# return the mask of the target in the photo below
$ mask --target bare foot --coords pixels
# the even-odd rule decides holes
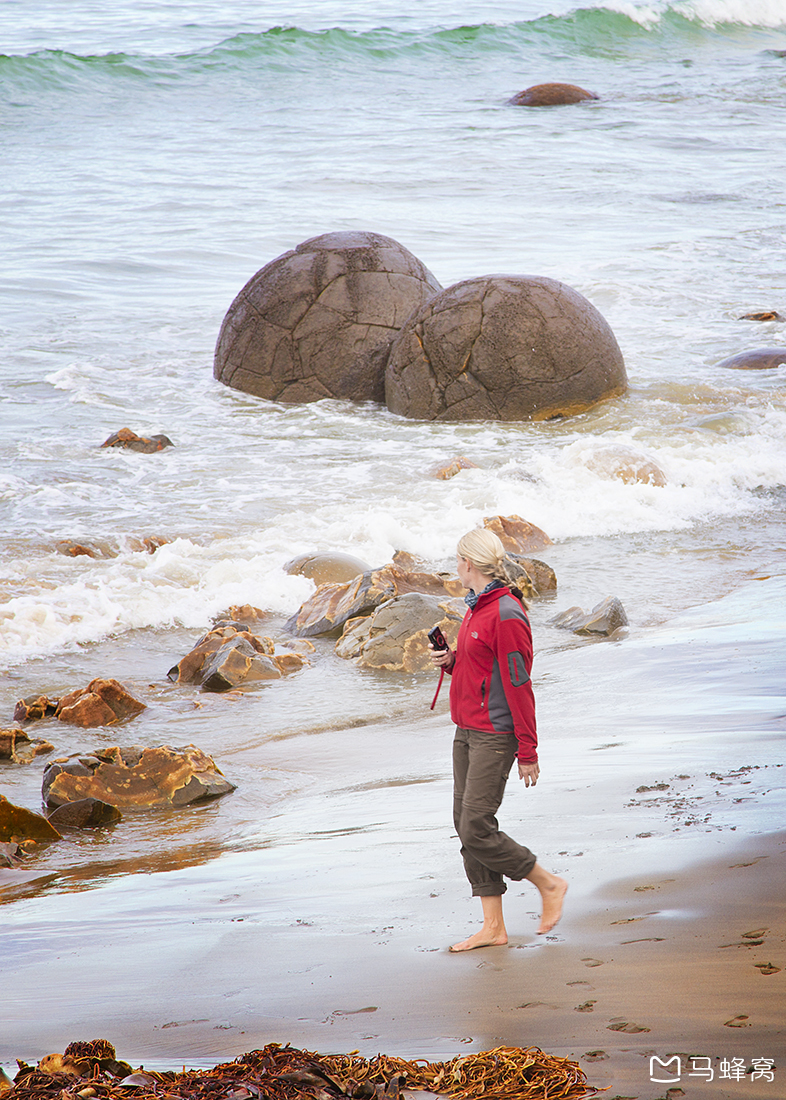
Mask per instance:
[[[481,930],[465,940],[450,946],[449,951],[453,953],[468,951],[479,948],[493,946],[502,946],[506,945],[508,941],[506,932],[502,932],[495,935],[482,928]]]
[[[568,888],[568,883],[558,876],[552,875],[553,882],[538,887],[542,897],[542,914],[538,934],[544,934],[550,931],[558,922],[562,914],[563,901]]]

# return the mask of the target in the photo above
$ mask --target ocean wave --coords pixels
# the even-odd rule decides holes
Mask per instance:
[[[285,64],[289,61],[352,59],[384,60],[438,54],[468,56],[521,51],[521,47],[552,44],[579,54],[617,50],[624,41],[661,36],[696,42],[698,35],[722,32],[728,35],[747,29],[776,29],[786,26],[785,0],[676,0],[672,3],[636,3],[631,0],[611,0],[607,4],[575,8],[569,13],[544,15],[534,19],[507,23],[482,23],[404,31],[385,26],[364,30],[345,29],[339,26],[316,30],[290,26],[275,26],[256,32],[242,32],[200,50],[162,55],[118,52],[84,55],[60,49],[43,49],[23,55],[0,53],[0,83],[9,87],[35,79],[66,85],[87,76],[99,75],[116,80],[175,80],[188,74],[222,67],[230,69],[263,62]]]

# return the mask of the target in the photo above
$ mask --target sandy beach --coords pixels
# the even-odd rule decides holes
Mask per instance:
[[[690,1097],[780,1097],[786,1047],[783,1020],[786,929],[783,889],[786,842],[782,822],[783,641],[768,610],[781,598],[784,580],[775,577],[639,638],[547,653],[539,663],[542,780],[533,791],[511,782],[500,816],[503,827],[532,846],[542,862],[571,881],[564,918],[551,935],[537,936],[536,893],[529,885],[512,883],[505,900],[510,944],[453,957],[446,947],[474,927],[479,915],[464,883],[451,826],[448,762],[452,730],[445,708],[386,723],[361,724],[266,742],[261,774],[309,777],[276,811],[249,826],[234,851],[173,869],[155,859],[100,882],[57,876],[47,889],[46,867],[2,872],[4,911],[2,1062],[12,1073],[16,1057],[31,1062],[75,1039],[107,1037],[125,1060],[155,1069],[208,1066],[276,1041],[324,1053],[359,1051],[439,1060],[500,1045],[532,1046],[577,1060],[605,1095],[651,1100],[677,1087]],[[602,709],[575,692],[576,682],[591,683]],[[733,631],[741,606],[757,625]],[[748,1072],[742,1080],[720,1076],[741,1061]],[[672,1084],[650,1080],[653,1056],[670,1067],[654,1073]],[[732,647],[736,677],[723,676]],[[570,699],[557,686],[561,681],[575,686]],[[675,1054],[680,1056],[680,1084],[674,1084]]]

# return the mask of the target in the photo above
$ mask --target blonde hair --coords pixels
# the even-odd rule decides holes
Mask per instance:
[[[485,576],[492,580],[496,580],[509,587],[524,601],[515,579],[508,569],[505,549],[500,539],[494,532],[484,528],[476,528],[463,536],[458,542],[457,551],[460,556],[466,559]]]

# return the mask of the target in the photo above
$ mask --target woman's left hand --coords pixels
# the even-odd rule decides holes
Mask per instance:
[[[538,763],[526,764],[519,762],[518,767],[519,778],[525,782],[525,786],[535,786],[539,775],[539,767]]]

